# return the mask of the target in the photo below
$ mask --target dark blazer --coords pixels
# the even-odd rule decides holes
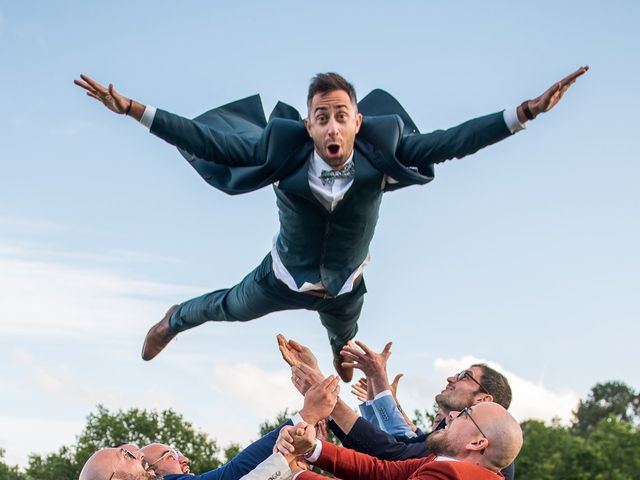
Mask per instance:
[[[290,419],[277,428],[251,444],[241,451],[239,454],[226,464],[221,466],[216,469],[197,475],[175,474],[165,475],[162,480],[237,480],[249,472],[271,455],[280,430],[284,425],[293,425]]]
[[[376,90],[362,100],[359,107],[364,116],[355,144],[354,162],[356,169],[354,183],[338,208],[329,212],[316,200],[309,187],[306,166],[313,150],[313,144],[298,113],[291,107],[280,102],[266,123],[259,96],[253,96],[210,111],[192,120],[158,109],[151,127],[151,132],[179,148],[182,154],[209,184],[229,194],[244,193],[273,184],[276,192],[281,227],[276,246],[281,259],[299,287],[306,283],[322,283],[330,295],[337,296],[346,280],[366,258],[376,225],[382,192],[431,181],[434,176],[434,164],[453,158],[461,158],[510,135],[501,112],[474,119],[449,129],[420,134],[402,107],[386,92]],[[395,180],[383,182],[385,175]]]
[[[298,112],[286,104],[278,103],[267,124],[259,96],[255,95],[211,110],[192,120],[158,109],[150,132],[178,147],[182,154],[208,183],[228,194],[246,193],[274,183],[290,175],[308,158],[313,146]],[[359,109],[364,117],[360,131],[356,137],[356,148],[362,151],[377,169],[399,182],[386,188],[390,190],[410,185],[427,183],[434,178],[433,165],[454,158],[461,158],[511,135],[503,120],[502,112],[474,119],[449,129],[420,134],[408,115],[391,95],[381,90],[374,90],[359,103]]]
[[[427,448],[426,441],[429,433],[423,433],[414,438],[408,439],[404,437],[395,437],[381,430],[360,416],[349,433],[345,434],[332,420],[329,424],[331,429],[345,447],[385,460],[402,460],[427,457],[430,453]],[[515,480],[515,462],[508,466],[501,472],[507,480]],[[445,424],[441,423],[438,428],[443,428]]]

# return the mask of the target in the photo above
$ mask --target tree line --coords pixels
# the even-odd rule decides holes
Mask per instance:
[[[640,480],[640,394],[622,382],[612,381],[595,385],[573,413],[571,424],[564,427],[557,419],[548,424],[535,420],[526,420],[522,424],[525,439],[523,448],[516,461],[516,479],[521,480]],[[60,447],[57,452],[45,454],[31,453],[25,468],[7,464],[4,459],[4,450],[0,447],[0,480],[75,480],[88,457],[98,449],[131,442],[141,446],[154,442],[175,445],[191,459],[191,471],[198,473],[213,469],[225,463],[241,451],[241,445],[233,443],[223,448],[207,434],[197,429],[181,415],[170,409],[159,412],[136,408],[111,412],[99,404],[94,412],[89,414],[84,428],[73,444]],[[273,420],[265,422],[258,427],[260,437],[288,418],[289,414],[285,410]],[[432,410],[416,411],[414,423],[426,430],[428,421],[433,415]]]

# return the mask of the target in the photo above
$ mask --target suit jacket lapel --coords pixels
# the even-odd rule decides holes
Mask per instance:
[[[309,185],[308,174],[309,164],[312,152],[312,147],[302,149],[290,160],[300,165],[292,174],[280,180],[277,188],[284,191],[300,196],[325,209],[313,194]]]

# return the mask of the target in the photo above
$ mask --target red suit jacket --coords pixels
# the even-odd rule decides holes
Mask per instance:
[[[480,466],[465,462],[447,461],[435,461],[434,455],[423,458],[398,461],[385,461],[348,449],[336,446],[330,443],[323,441],[321,456],[315,465],[345,480],[499,480],[504,478],[501,474],[493,472]],[[326,480],[326,478],[310,471],[305,471],[298,476],[296,480]]]

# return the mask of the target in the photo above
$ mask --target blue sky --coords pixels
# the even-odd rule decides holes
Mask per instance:
[[[406,409],[428,406],[447,375],[480,358],[505,369],[514,386],[514,413],[520,418],[565,418],[595,382],[618,379],[640,389],[637,361],[640,256],[637,132],[640,15],[637,2],[543,1],[527,8],[515,2],[295,2],[116,1],[99,7],[89,2],[0,1],[0,304],[3,314],[0,318],[0,443],[10,461],[24,463],[28,452],[48,452],[74,440],[93,406],[174,408],[222,442],[255,438],[258,423],[286,407],[300,406],[274,342],[278,331],[311,345],[329,373],[330,351],[316,314],[305,312],[278,313],[245,325],[208,325],[180,336],[157,360],[147,364],[138,359],[145,332],[172,303],[236,282],[262,259],[278,226],[272,190],[231,198],[207,186],[174,150],[131,120],[109,113],[71,83],[81,71],[137,100],[188,116],[258,92],[268,112],[279,99],[303,110],[307,83],[316,72],[335,70],[353,81],[361,96],[380,86],[397,97],[423,132],[520,104],[583,64],[592,66],[553,111],[532,122],[524,132],[470,157],[438,166],[434,183],[386,195],[371,252],[373,260],[366,273],[368,288],[359,338],[379,350],[388,339],[395,342],[389,370],[406,373],[399,390]],[[345,385],[344,396],[355,405]]]

